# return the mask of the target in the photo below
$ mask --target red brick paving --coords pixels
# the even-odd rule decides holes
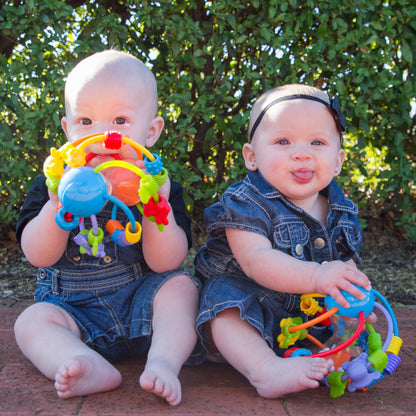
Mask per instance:
[[[20,311],[30,303],[2,299],[0,305],[0,416],[63,415],[79,416],[104,415],[122,416],[127,415],[214,415],[311,416],[340,414],[345,415],[416,415],[416,351],[414,347],[416,340],[416,307],[395,308],[403,345],[400,354],[402,362],[397,371],[364,392],[346,393],[340,398],[330,399],[328,388],[322,387],[297,394],[291,394],[277,400],[266,400],[258,397],[255,391],[242,376],[226,364],[206,363],[196,367],[185,367],[179,375],[183,386],[183,400],[179,406],[172,408],[161,399],[145,392],[139,386],[138,377],[144,366],[144,360],[127,360],[117,365],[123,376],[122,385],[114,391],[66,400],[58,399],[54,391],[53,382],[43,377],[21,353],[15,342],[13,334],[13,324]],[[378,330],[383,331],[382,325]]]

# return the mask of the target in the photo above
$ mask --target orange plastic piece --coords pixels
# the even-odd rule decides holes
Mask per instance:
[[[140,201],[139,192],[141,180],[141,177],[131,170],[123,167],[113,166],[102,171],[102,173],[111,185],[111,194],[123,202],[128,206],[132,206],[137,205]],[[134,166],[134,160],[124,160],[130,163]]]
[[[333,315],[338,311],[338,307],[335,306],[330,310],[325,313],[322,314],[318,317],[311,320],[307,321],[302,324],[295,326],[293,326],[289,328],[289,332],[293,332],[298,331],[302,329],[308,328],[324,320],[328,317]]]
[[[106,227],[107,231],[111,234],[112,234],[117,230],[125,230],[123,226],[121,225],[119,221],[111,219],[107,222]]]
[[[341,368],[343,363],[348,362],[350,361],[351,357],[351,356],[346,350],[342,350],[334,354],[328,356],[327,359],[332,359],[334,363],[335,372],[336,371],[337,371]]]

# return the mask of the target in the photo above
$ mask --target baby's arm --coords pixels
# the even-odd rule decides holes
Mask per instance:
[[[30,263],[37,267],[47,267],[57,262],[64,252],[68,241],[69,231],[62,230],[55,222],[56,204],[54,197],[50,195],[52,198],[45,204],[37,216],[27,223],[22,233],[21,242],[22,249],[26,257]]]
[[[171,209],[168,215],[168,225],[165,225],[163,231],[159,231],[156,224],[144,217],[142,226],[143,226],[142,244],[144,257],[146,262],[153,271],[160,273],[178,268],[186,258],[188,247],[187,237],[184,231],[176,222],[172,208]],[[159,190],[159,194],[163,196],[168,202],[170,190],[170,179],[168,178],[165,184]]]
[[[242,230],[226,228],[226,235],[234,256],[246,275],[262,285],[273,290],[289,293],[319,293],[325,295],[331,295],[341,306],[348,307],[348,303],[339,291],[343,290],[362,300],[365,296],[353,283],[370,291],[371,287],[369,279],[353,263],[340,261],[332,261],[321,264],[313,262],[300,260],[273,248],[269,240],[257,233]]]

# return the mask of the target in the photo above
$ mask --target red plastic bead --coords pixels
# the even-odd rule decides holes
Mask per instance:
[[[122,136],[119,132],[115,131],[109,131],[105,132],[105,137],[104,146],[108,149],[120,149],[122,144]]]

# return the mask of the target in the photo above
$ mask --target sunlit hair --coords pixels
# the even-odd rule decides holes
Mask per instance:
[[[155,78],[150,69],[139,59],[128,53],[112,49],[95,53],[80,61],[72,70],[69,74],[65,86],[65,105],[67,109],[69,104],[69,98],[73,90],[102,75],[110,73],[115,77],[122,79],[130,79],[134,82],[138,82],[145,86],[149,94],[152,114],[157,115],[157,86]]]
[[[345,130],[346,123],[344,115],[342,113],[337,97],[332,98],[325,92],[317,88],[301,84],[287,84],[289,85],[280,86],[268,91],[261,95],[254,105],[250,116],[249,131],[249,141],[251,141],[258,126],[260,124],[263,117],[270,107],[282,101],[297,99],[306,99],[319,102],[326,106],[332,115],[339,131],[341,142],[342,140],[342,134]]]

